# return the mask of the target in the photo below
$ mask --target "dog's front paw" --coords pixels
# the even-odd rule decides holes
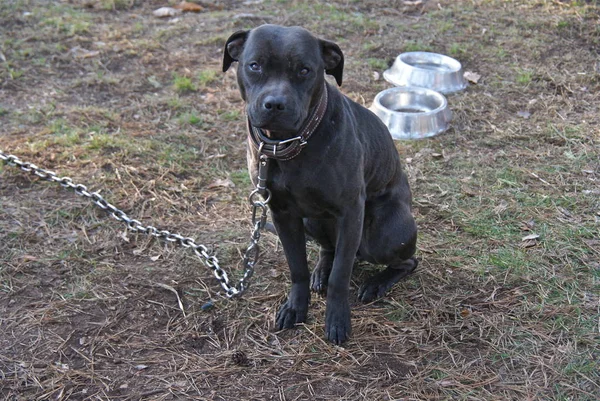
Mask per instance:
[[[303,323],[306,321],[308,309],[308,301],[300,303],[296,305],[289,297],[288,299],[280,308],[277,314],[276,321],[276,326],[278,330],[293,328],[297,323]]]
[[[351,318],[349,305],[347,303],[344,305],[332,305],[327,307],[325,331],[327,339],[331,342],[337,345],[341,345],[349,339],[351,332]]]

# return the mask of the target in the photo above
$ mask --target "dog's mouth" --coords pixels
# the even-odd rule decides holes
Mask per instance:
[[[274,139],[287,139],[296,136],[302,125],[302,118],[285,115],[281,115],[271,118],[265,118],[262,116],[248,113],[248,117],[252,126],[259,128],[265,131],[266,135]]]

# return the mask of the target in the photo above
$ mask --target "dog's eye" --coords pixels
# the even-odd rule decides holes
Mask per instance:
[[[251,70],[256,72],[261,70],[261,66],[257,63],[255,62],[253,62],[249,64],[250,71]]]
[[[308,75],[310,72],[311,71],[307,68],[302,68],[299,73],[299,75],[304,77]]]

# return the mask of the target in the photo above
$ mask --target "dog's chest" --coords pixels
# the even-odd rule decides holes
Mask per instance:
[[[342,207],[340,203],[340,189],[336,184],[337,180],[331,177],[331,172],[314,166],[310,168],[282,169],[275,165],[269,169],[269,175],[266,186],[272,191],[272,207],[289,210],[308,218],[332,218],[339,214]]]

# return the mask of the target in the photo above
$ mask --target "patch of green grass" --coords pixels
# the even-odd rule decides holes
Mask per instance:
[[[438,21],[436,27],[439,33],[443,34],[451,30],[455,25],[455,21]]]
[[[206,86],[211,83],[216,81],[219,75],[217,71],[215,70],[204,70],[199,73],[198,74],[198,80],[201,86]]]
[[[183,109],[186,107],[186,103],[177,95],[176,95],[172,97],[168,99],[167,98],[166,104],[168,107],[175,111]]]
[[[77,208],[62,208],[64,209],[59,209],[45,216],[45,222],[51,227],[59,226],[63,224],[67,221],[73,221],[77,219],[81,216],[82,210]],[[63,260],[68,259],[72,257],[77,257],[81,255],[81,251],[76,249],[68,248],[64,248],[59,251],[57,256],[57,260]]]
[[[467,53],[467,52],[466,48],[462,45],[456,42],[451,44],[448,50],[450,56],[457,57]]]
[[[515,222],[508,222],[501,218],[490,213],[480,213],[482,214],[473,215],[465,221],[463,229],[466,232],[477,238],[488,240],[492,240],[501,241],[520,238],[518,237],[519,233],[511,223],[517,223]]]
[[[409,52],[422,51],[431,52],[434,50],[431,46],[424,43],[420,41],[415,41],[409,40],[404,43],[404,47],[403,47],[405,52]]]
[[[388,66],[387,61],[383,59],[373,58],[368,58],[367,61],[368,65],[373,69],[378,70],[384,70],[388,68]]]
[[[486,264],[502,270],[508,270],[512,274],[519,276],[528,272],[535,264],[526,252],[527,251],[514,246],[510,246],[508,247],[504,247],[494,250],[487,254],[484,260]]]
[[[74,130],[69,132],[54,139],[54,143],[65,147],[71,147],[73,146],[81,143],[81,139],[80,132],[76,130]]]
[[[177,118],[178,120],[180,125],[202,126],[203,122],[204,124],[204,120],[201,115],[200,117],[195,111],[191,111],[186,113],[180,114]]]
[[[181,168],[185,169],[189,169],[188,163],[194,161],[198,156],[198,151],[195,147],[191,147],[183,144],[170,144],[167,146],[162,146],[157,155],[157,160],[165,165],[172,167],[174,163]]]
[[[35,54],[35,50],[33,48],[29,47],[26,48],[18,49],[16,54],[17,54],[19,58],[26,59],[30,58],[31,57]]]
[[[123,10],[128,9],[132,7],[134,3],[134,0],[101,0],[100,3],[101,8],[105,10]]]
[[[68,50],[66,45],[62,43],[55,43],[54,46],[55,51],[59,53],[62,53],[67,51]]]
[[[445,372],[441,370],[435,369],[433,369],[430,373],[430,377],[435,380],[440,380],[445,378],[448,377],[448,373]]]
[[[521,85],[526,86],[530,84],[532,82],[533,72],[529,70],[521,70],[517,72],[516,78],[516,82]]]
[[[496,50],[496,56],[501,60],[505,60],[508,56],[509,55],[506,49],[502,47],[498,47]]]
[[[240,112],[241,111],[233,109],[235,110],[230,110],[223,112],[219,114],[219,118],[224,121],[229,122],[236,121],[240,121],[242,117]]]
[[[223,46],[226,42],[229,36],[230,35],[209,35],[195,42],[195,45],[202,46],[209,46],[218,45]]]
[[[230,178],[234,184],[238,187],[242,187],[243,188],[248,187],[252,185],[251,180],[247,171],[246,169],[241,170],[231,171]]]
[[[25,71],[13,68],[12,68],[7,65],[6,67],[9,75],[10,79],[15,80],[19,79],[19,78],[23,77]]]
[[[107,134],[96,134],[91,137],[91,139],[87,145],[87,148],[91,150],[99,150],[105,148],[109,146],[115,146],[115,140],[114,136]]]
[[[153,39],[159,43],[163,43],[167,41],[172,38],[185,36],[189,28],[178,25],[173,25],[166,28],[155,31],[157,32],[153,35]]]
[[[494,173],[496,180],[495,188],[501,189],[504,188],[521,188],[523,185],[524,177],[524,173],[519,169],[509,166],[505,166],[497,169]]]
[[[145,31],[145,26],[141,21],[140,23],[139,21],[135,23],[132,28],[132,32],[137,34],[141,33]]]
[[[37,57],[32,60],[32,64],[36,66],[46,66],[47,64],[47,58],[43,57]]]
[[[365,53],[369,53],[371,52],[382,48],[382,44],[378,42],[374,41],[372,42],[367,42],[362,45],[362,49]]]
[[[176,92],[181,94],[184,93],[196,91],[197,89],[191,78],[184,76],[179,75],[175,73],[173,76],[173,86]]]
[[[51,134],[59,135],[63,135],[71,130],[68,123],[65,119],[61,118],[59,118],[52,121],[49,127],[48,127]]]
[[[138,152],[145,152],[146,145],[144,141],[140,141],[132,142],[130,138],[122,134],[94,133],[87,138],[87,142],[85,143],[84,148],[89,151],[93,151],[101,154],[110,153],[111,155],[118,154],[122,155],[135,154]]]
[[[559,137],[565,140],[565,142],[573,144],[581,144],[577,141],[572,141],[579,139],[588,139],[588,134],[581,126],[573,125],[568,125],[563,127],[559,127],[551,123],[548,127],[551,136]]]
[[[310,30],[323,21],[327,21],[330,26],[337,26],[342,27],[347,30],[358,31],[374,31],[379,29],[379,22],[358,11],[350,11],[346,8],[340,5],[322,2],[293,2],[290,6],[290,10],[301,15],[310,15],[312,24],[303,24]]]
[[[73,127],[63,118],[59,118],[52,121],[48,127],[48,131],[52,136],[52,143],[60,145],[64,147],[70,147],[81,143],[81,131],[79,128]]]
[[[572,6],[577,7],[585,8],[586,7],[591,3],[595,6],[597,5],[597,0],[573,0],[572,2]]]
[[[57,33],[69,36],[81,35],[89,33],[91,25],[89,14],[83,12],[79,10],[66,5],[57,5],[49,8],[45,10],[41,25],[50,28]]]

